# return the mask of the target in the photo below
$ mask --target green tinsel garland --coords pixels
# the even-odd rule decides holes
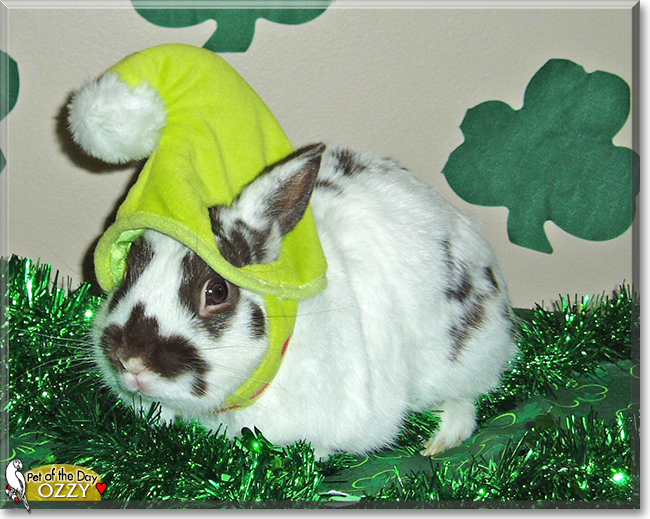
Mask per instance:
[[[270,444],[259,431],[245,431],[241,439],[229,440],[219,431],[209,432],[194,422],[155,426],[157,407],[140,416],[119,402],[105,387],[89,356],[87,333],[101,298],[92,295],[88,284],[68,291],[58,287],[58,275],[52,279],[50,266],[15,257],[0,262],[1,294],[7,293],[0,338],[3,374],[2,401],[2,439],[13,438],[4,453],[6,459],[16,456],[15,438],[29,438],[30,445],[45,445],[50,451],[33,466],[49,463],[74,463],[97,471],[108,485],[103,504],[121,502],[121,506],[263,506],[269,502],[286,506],[322,506],[342,497],[323,492],[322,483],[327,477],[348,468],[355,458],[344,454],[316,463],[310,446],[301,442],[282,449]],[[638,409],[606,422],[592,413],[582,418],[571,416],[527,433],[521,440],[508,446],[496,460],[475,459],[469,466],[453,471],[448,467],[428,473],[400,474],[398,468],[388,485],[375,495],[367,495],[353,506],[378,506],[385,501],[400,501],[409,506],[435,506],[495,502],[576,500],[635,507],[639,496],[638,457]],[[638,298],[624,286],[613,297],[562,299],[551,312],[538,306],[521,319],[520,355],[499,389],[478,402],[481,424],[535,395],[554,395],[557,390],[574,386],[579,375],[593,373],[600,363],[631,359],[632,334],[638,331]],[[422,440],[430,435],[437,425],[436,413],[413,414],[396,443],[407,452],[416,453]]]
[[[599,420],[593,409],[587,417],[568,416],[556,427],[533,430],[518,442],[508,445],[497,461],[477,460],[467,468],[462,468],[453,472],[446,466],[440,471],[433,471],[433,476],[421,472],[405,476],[396,471],[396,478],[391,486],[369,499],[378,499],[415,502],[440,501],[463,501],[468,502],[492,500],[513,501],[610,501],[623,502],[638,499],[638,452],[631,448],[630,438],[639,437],[638,423],[629,415],[619,415],[611,424]]]

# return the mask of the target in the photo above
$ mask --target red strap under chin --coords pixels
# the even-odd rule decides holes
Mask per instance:
[[[270,384],[270,382],[265,383],[254,395],[250,397],[250,400],[254,400],[263,394]],[[218,409],[220,410],[213,411],[213,414],[217,414],[234,410],[241,408],[242,406],[238,405],[229,406],[229,407]],[[283,348],[281,352],[281,359],[285,354],[287,350],[291,337],[291,336],[285,341]]]

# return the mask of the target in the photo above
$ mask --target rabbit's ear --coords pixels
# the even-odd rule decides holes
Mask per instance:
[[[316,144],[301,149],[287,158],[273,166],[247,186],[232,206],[217,206],[210,209],[212,226],[220,251],[229,262],[238,267],[253,263],[265,263],[278,259],[283,237],[295,227],[305,214],[315,185],[323,153],[326,147],[324,144]]]
[[[270,223],[277,222],[282,235],[286,234],[292,230],[302,218],[308,206],[315,184],[325,146],[324,144],[317,144],[302,149],[277,165],[260,179],[260,189],[251,189],[246,191],[242,198],[242,203],[258,203],[266,207],[265,215]]]

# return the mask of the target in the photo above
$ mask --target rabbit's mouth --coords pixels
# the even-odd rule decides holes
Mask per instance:
[[[208,390],[208,383],[194,373],[185,373],[172,379],[163,376],[148,369],[137,371],[121,370],[115,374],[119,388],[119,393],[128,400],[142,397],[159,403],[169,409],[181,410],[204,413],[213,408],[208,402],[207,394]],[[177,411],[176,414],[183,414]]]
[[[140,393],[146,396],[152,396],[152,387],[154,383],[154,379],[155,375],[150,370],[146,369],[132,371],[127,369],[127,371],[123,372],[121,376],[124,386],[130,391],[134,393]]]

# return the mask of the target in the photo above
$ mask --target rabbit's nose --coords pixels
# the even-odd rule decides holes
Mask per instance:
[[[118,359],[122,365],[126,370],[134,375],[136,375],[146,369],[146,367],[140,357],[132,357],[125,360],[122,357],[118,356]]]

